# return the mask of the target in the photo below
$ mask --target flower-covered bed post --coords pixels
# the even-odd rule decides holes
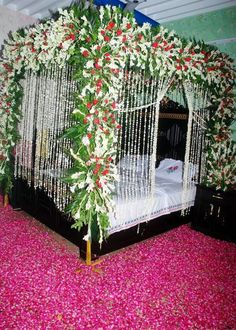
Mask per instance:
[[[134,49],[136,45],[132,40],[138,40],[137,36],[148,27],[137,29],[137,25],[132,15],[128,14],[124,17],[120,9],[108,7],[101,7],[99,13],[93,13],[92,17],[82,16],[83,26],[77,47],[70,59],[71,63],[76,63],[77,69],[75,77],[79,82],[79,89],[76,95],[76,107],[73,113],[73,118],[77,124],[67,131],[66,136],[74,141],[71,152],[74,162],[72,173],[67,180],[71,185],[71,191],[73,195],[73,203],[68,207],[75,221],[72,227],[80,230],[82,226],[87,225],[88,231],[86,236],[88,252],[86,263],[90,263],[90,243],[94,236],[91,228],[97,227],[97,238],[101,244],[109,226],[109,212],[113,211],[112,197],[114,190],[114,183],[118,179],[115,162],[117,150],[117,132],[121,127],[117,119],[119,108],[119,95],[122,87],[123,71],[128,55],[130,60],[136,62]]]
[[[206,151],[207,156],[206,161],[207,161],[206,166],[207,172],[203,182],[207,186],[219,190],[226,191],[235,189],[236,171],[236,144],[232,139],[231,125],[235,119],[235,100],[233,90],[235,83],[235,71],[232,66],[232,60],[226,55],[221,53],[217,50],[205,54],[208,60],[207,61],[207,69],[208,80],[212,79],[212,88],[214,88],[214,92],[212,94],[210,110],[210,119],[207,125],[208,129],[207,128],[208,147]]]

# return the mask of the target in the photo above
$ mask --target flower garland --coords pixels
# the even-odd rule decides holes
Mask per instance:
[[[0,180],[6,193],[11,188],[12,172],[11,167],[13,150],[18,138],[16,127],[21,118],[19,108],[23,91],[20,84],[26,70],[38,71],[43,67],[48,67],[53,64],[63,66],[67,61],[76,68],[75,78],[80,84],[75,96],[75,108],[72,115],[75,123],[64,135],[73,140],[73,145],[70,151],[75,164],[66,180],[71,185],[72,201],[69,209],[75,221],[73,227],[79,230],[84,225],[88,225],[88,237],[91,238],[90,228],[94,222],[99,227],[99,239],[101,243],[109,225],[108,213],[112,210],[112,194],[114,190],[114,183],[117,178],[115,159],[117,132],[120,128],[117,118],[117,113],[121,105],[118,101],[126,62],[129,61],[130,66],[144,68],[148,67],[150,76],[172,77],[173,84],[179,81],[188,80],[212,89],[211,104],[215,110],[209,123],[208,137],[211,142],[211,152],[208,152],[209,174],[205,184],[219,187],[212,172],[215,156],[219,150],[219,140],[228,146],[230,138],[229,126],[233,119],[234,114],[232,89],[234,78],[234,73],[230,59],[215,49],[206,45],[179,39],[175,33],[162,28],[154,29],[148,24],[138,26],[132,14],[123,12],[117,7],[100,7],[98,11],[90,7],[86,10],[80,6],[72,6],[69,10],[59,11],[59,18],[12,34],[12,38],[5,44],[3,59],[0,63]]]

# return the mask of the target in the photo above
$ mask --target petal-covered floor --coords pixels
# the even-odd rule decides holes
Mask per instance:
[[[92,267],[85,266],[80,260],[78,250],[63,239],[58,239],[56,235],[33,219],[21,212],[15,212],[10,207],[6,209],[0,208],[0,329],[68,329],[89,329],[104,330],[108,329],[143,330],[205,329],[228,330],[236,329],[236,244],[217,240],[192,230],[186,225],[102,258],[100,263]]]

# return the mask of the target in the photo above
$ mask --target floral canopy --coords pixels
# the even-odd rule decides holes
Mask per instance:
[[[32,27],[14,32],[5,43],[0,68],[0,181],[4,194],[11,189],[13,174],[13,151],[18,139],[17,126],[21,118],[20,108],[23,92],[21,82],[26,71],[38,72],[43,68],[48,68],[52,65],[63,67],[67,62],[75,68],[74,80],[79,82],[75,98],[75,108],[72,114],[74,124],[64,135],[74,141],[70,152],[75,164],[65,180],[71,185],[72,201],[69,209],[75,221],[73,227],[80,229],[86,223],[89,227],[94,220],[99,228],[101,242],[109,224],[108,213],[112,206],[111,198],[116,177],[116,167],[114,163],[116,136],[116,131],[121,129],[116,117],[119,106],[118,96],[121,86],[123,68],[128,60],[132,67],[144,68],[148,65],[150,76],[156,76],[160,79],[172,78],[172,86],[183,81],[198,85],[211,91],[210,118],[207,127],[208,146],[207,151],[207,174],[204,184],[224,190],[231,187],[235,176],[235,148],[231,140],[230,126],[234,118],[234,108],[233,89],[235,74],[231,59],[220,51],[202,42],[189,41],[181,39],[172,31],[170,32],[162,27],[153,28],[148,24],[138,26],[132,14],[122,12],[119,8],[107,6],[96,9],[91,6],[86,9],[82,5],[73,6],[66,10],[60,10],[57,20],[49,20]]]

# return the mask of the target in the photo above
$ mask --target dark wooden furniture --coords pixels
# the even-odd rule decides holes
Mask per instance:
[[[57,209],[55,204],[52,199],[48,197],[47,192],[40,189],[34,189],[29,187],[26,181],[19,178],[15,179],[12,193],[10,197],[10,202],[14,209],[22,209],[50,228],[76,245],[80,248],[80,255],[82,259],[86,260],[86,242],[82,239],[87,232],[87,228],[83,228],[80,232],[70,228],[74,221],[68,215],[64,214]],[[128,229],[110,235],[107,240],[105,240],[101,246],[93,240],[92,245],[92,261],[103,255],[141,241],[174,228],[182,224],[189,222],[189,217],[182,217],[178,211],[140,224]],[[96,234],[96,228],[91,230]]]
[[[199,185],[198,184],[197,189],[195,204],[193,209],[192,222],[192,228],[217,238],[236,242],[236,191],[222,192],[224,191],[217,191],[214,189]]]

